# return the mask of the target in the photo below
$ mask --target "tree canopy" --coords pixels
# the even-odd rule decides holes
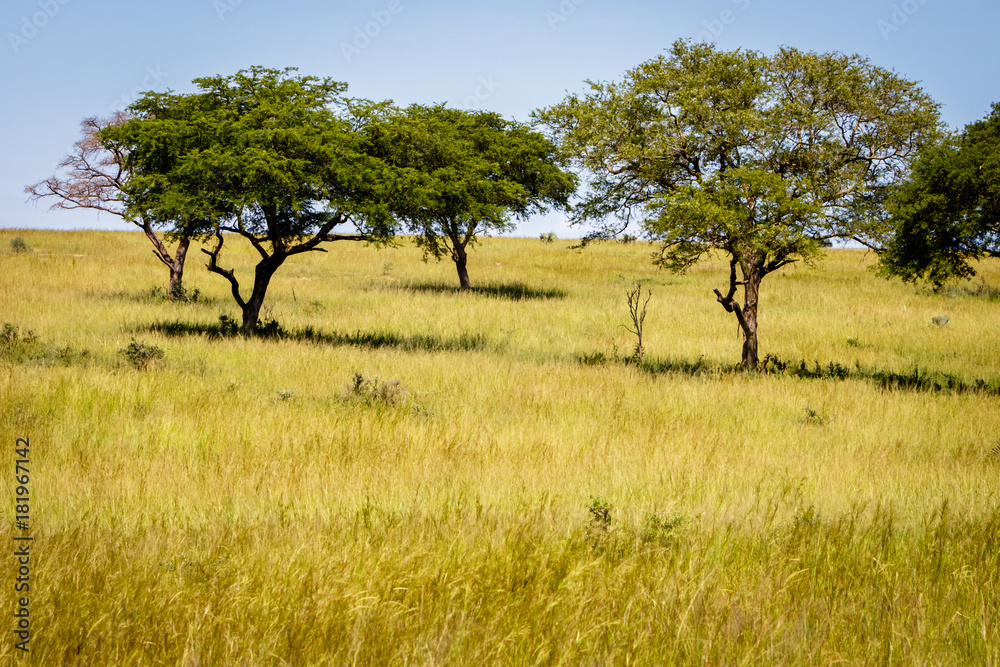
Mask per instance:
[[[324,243],[339,240],[385,240],[393,231],[390,207],[395,187],[406,180],[390,174],[384,163],[372,155],[362,128],[381,112],[382,106],[342,96],[347,85],[325,78],[294,75],[294,69],[279,70],[254,68],[231,75],[195,79],[199,91],[191,94],[147,93],[129,108],[134,117],[122,125],[101,131],[102,140],[125,150],[131,175],[124,192],[127,212],[172,225],[176,231],[214,240],[207,268],[230,282],[234,299],[243,311],[242,333],[253,333],[271,277],[289,256],[322,249]],[[245,298],[234,270],[222,267],[221,255],[226,239],[225,232],[246,239],[259,254],[250,295]],[[348,233],[336,232],[346,226]]]
[[[994,104],[992,112],[987,118],[969,125],[959,134],[946,137],[942,142],[923,151],[914,164],[908,178],[894,191],[888,207],[895,231],[880,258],[882,273],[896,275],[908,281],[926,280],[939,287],[952,278],[970,278],[976,273],[970,262],[986,257],[1000,257],[1000,104]]]
[[[462,290],[471,289],[467,266],[467,248],[480,234],[513,229],[512,217],[523,218],[533,212],[544,212],[548,207],[566,208],[576,185],[576,176],[563,170],[556,146],[541,134],[523,125],[506,120],[495,113],[483,111],[474,112],[435,106],[413,105],[404,110],[396,110],[381,121],[370,125],[368,131],[375,153],[390,164],[411,174],[411,182],[405,195],[392,201],[393,212],[416,238],[425,255],[439,259],[448,254],[455,263]]]
[[[665,54],[629,71],[621,82],[592,82],[586,95],[571,94],[561,103],[534,114],[588,177],[588,189],[581,204],[574,207],[573,222],[597,225],[592,237],[611,237],[637,221],[647,237],[661,241],[658,264],[681,272],[716,250],[726,254],[730,262],[728,286],[715,292],[720,304],[736,317],[744,337],[742,365],[746,370],[758,368],[757,315],[761,279],[792,262],[817,257],[824,241],[843,237],[874,246],[885,232],[883,209],[889,187],[905,173],[910,158],[939,131],[937,106],[917,85],[856,55],[808,53],[785,47],[771,57],[747,50],[721,51],[710,45],[679,41]],[[739,287],[745,292],[742,305],[736,300]]]

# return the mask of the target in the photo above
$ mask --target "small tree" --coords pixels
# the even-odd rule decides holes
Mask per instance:
[[[976,274],[969,262],[986,257],[1000,257],[1000,104],[994,104],[991,115],[966,127],[963,132],[923,151],[915,162],[908,178],[894,192],[889,201],[889,209],[895,233],[880,257],[880,271],[886,275],[896,275],[907,281],[925,279],[938,287],[951,278],[970,278]]]
[[[52,209],[89,209],[112,214],[138,226],[153,244],[155,256],[168,267],[170,274],[168,286],[168,298],[179,298],[184,296],[183,279],[184,264],[192,236],[181,234],[176,237],[177,247],[172,254],[163,239],[156,233],[152,220],[141,212],[135,217],[128,216],[123,209],[123,189],[129,178],[126,162],[127,155],[121,146],[106,145],[102,142],[101,131],[107,128],[120,126],[130,118],[123,112],[116,112],[113,116],[106,118],[88,117],[81,122],[82,137],[75,142],[72,152],[57,165],[57,174],[24,189],[36,201],[45,198],[55,198]]]
[[[381,162],[371,156],[360,129],[380,106],[347,100],[341,96],[347,85],[324,78],[293,76],[294,69],[278,70],[254,68],[230,76],[195,79],[199,92],[186,95],[149,93],[130,107],[135,118],[101,133],[107,140],[127,151],[130,176],[125,192],[128,212],[155,220],[172,220],[177,233],[201,236],[212,241],[207,268],[229,282],[234,299],[242,311],[241,334],[254,333],[272,276],[290,256],[322,249],[324,243],[340,240],[383,240],[392,233],[389,205],[393,180]],[[224,267],[220,257],[229,234],[248,240],[259,256],[248,297],[233,269]],[[333,230],[344,225],[353,227],[354,233],[338,234]],[[178,155],[176,146],[187,148]]]
[[[636,282],[633,287],[626,291],[630,317],[632,324],[632,328],[621,325],[628,331],[637,337],[637,342],[634,351],[633,358],[641,363],[645,350],[643,343],[644,331],[644,324],[648,303],[651,298],[651,290],[647,290],[646,298],[642,301],[642,282]]]
[[[462,290],[472,289],[467,266],[467,249],[481,234],[512,229],[511,215],[522,219],[533,212],[544,212],[548,207],[566,208],[576,185],[576,177],[562,170],[555,145],[540,134],[491,112],[471,112],[437,106],[431,107],[414,105],[403,111],[396,110],[382,122],[370,126],[369,132],[378,155],[398,168],[417,171],[413,187],[393,204],[394,214],[406,224],[427,256],[440,259],[447,254],[454,261]]]
[[[905,169],[911,156],[938,130],[937,107],[918,86],[857,56],[805,53],[786,47],[770,58],[751,51],[720,52],[710,45],[677,42],[665,57],[656,58],[627,73],[621,83],[592,83],[588,95],[571,95],[562,103],[535,114],[591,177],[586,199],[574,209],[573,222],[603,224],[593,236],[615,236],[637,218],[648,236],[662,241],[658,264],[681,272],[716,250],[730,259],[728,287],[714,290],[719,304],[737,319],[743,336],[742,366],[746,371],[758,368],[758,309],[761,280],[794,261],[818,257],[823,240],[840,237],[876,245],[884,233],[881,213],[887,189]],[[613,216],[619,224],[603,222]]]

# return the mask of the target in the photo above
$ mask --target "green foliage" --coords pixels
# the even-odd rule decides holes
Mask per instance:
[[[720,303],[737,317],[744,336],[743,368],[756,369],[758,287],[763,277],[794,261],[818,257],[823,240],[839,236],[872,244],[886,233],[879,219],[886,191],[913,154],[935,134],[938,125],[937,106],[916,85],[855,55],[805,53],[786,47],[770,58],[754,51],[720,51],[709,45],[678,41],[669,52],[628,72],[620,83],[590,83],[590,91],[534,114],[589,177],[589,189],[582,203],[574,207],[572,221],[599,225],[589,238],[612,238],[637,220],[647,236],[663,243],[656,263],[680,273],[715,250],[729,254],[732,264],[728,293],[716,292]],[[734,301],[738,287],[746,289],[743,305]]]
[[[612,521],[611,514],[613,508],[611,504],[603,499],[599,496],[592,496],[588,509],[591,519],[591,526],[603,530],[610,529]]]
[[[609,362],[609,358],[602,352],[598,352],[594,353],[589,353],[582,354],[579,358],[580,362],[585,365],[603,365]]]
[[[144,371],[148,369],[165,358],[165,354],[163,349],[156,346],[137,341],[133,338],[129,345],[125,348],[118,351],[136,370]]]
[[[36,334],[30,330],[21,335],[19,326],[5,322],[0,333],[0,354],[4,359],[19,362],[33,357],[37,351],[39,344]]]
[[[837,362],[831,362],[824,366],[817,361],[810,368],[805,361],[800,361],[797,365],[785,362],[776,357],[771,360],[771,366],[767,372],[774,374],[806,379],[849,380],[865,380],[885,389],[955,393],[979,392],[989,395],[1000,396],[1000,386],[980,378],[970,382],[948,373],[938,372],[929,372],[916,367],[911,372],[901,372],[883,369],[863,368],[858,362],[851,368]]]
[[[426,257],[452,257],[457,265],[463,289],[470,287],[465,269],[465,250],[480,235],[513,229],[512,217],[523,219],[533,213],[542,213],[551,207],[566,208],[576,185],[576,177],[563,169],[554,144],[540,134],[491,112],[470,112],[438,106],[413,105],[404,110],[396,110],[366,129],[375,153],[390,164],[406,173],[409,187],[390,203],[394,214],[416,238]]]
[[[127,155],[128,181],[123,188],[126,215],[168,225],[174,235],[215,238],[214,248],[204,251],[210,256],[209,269],[230,281],[234,298],[243,311],[242,334],[253,336],[270,279],[288,257],[320,249],[321,244],[340,239],[386,241],[394,231],[389,205],[394,199],[394,188],[406,186],[382,161],[372,156],[360,128],[382,112],[379,104],[343,98],[346,85],[327,78],[294,75],[294,69],[278,70],[255,67],[228,77],[195,78],[199,91],[191,94],[147,93],[129,108],[134,117],[120,125],[104,128],[99,135],[107,147]],[[250,297],[243,297],[235,272],[219,264],[225,232],[245,238],[260,255]],[[347,226],[349,235],[334,231]]]
[[[293,337],[290,333],[284,329],[276,319],[266,318],[254,324],[252,335],[259,338],[270,339],[283,339]],[[244,335],[244,331],[239,323],[229,315],[224,314],[219,317],[219,326],[205,332],[222,337],[228,337]],[[171,329],[167,326],[164,330],[169,333]]]
[[[10,240],[9,245],[11,252],[16,254],[33,252],[31,246],[21,237],[15,237]]]
[[[172,301],[194,303],[198,302],[201,298],[201,293],[199,289],[188,290],[182,283],[178,283],[166,290],[166,298]]]
[[[92,354],[87,349],[79,350],[71,346],[59,347],[42,342],[31,329],[22,334],[18,326],[10,323],[4,323],[3,328],[0,332],[0,359],[14,363],[40,363],[46,366],[55,365],[70,366],[76,364],[85,364],[92,360]]]
[[[675,543],[677,529],[684,523],[685,519],[681,514],[670,517],[661,517],[654,513],[647,513],[639,532],[639,539],[645,543],[656,543],[664,547],[671,546]]]
[[[805,416],[803,421],[807,424],[819,426],[826,424],[826,418],[822,416],[815,410],[808,406],[804,406]]]
[[[556,234],[552,232],[546,232],[548,233],[543,233],[539,235],[539,239],[544,243],[553,243],[558,238]]]
[[[971,263],[983,257],[1000,257],[1000,104],[994,104],[992,112],[987,118],[969,125],[959,135],[947,137],[939,144],[924,150],[914,164],[908,179],[895,189],[889,202],[889,211],[895,227],[893,236],[880,257],[880,272],[888,277],[894,275],[911,282],[925,280],[939,287],[952,278],[966,279],[976,275]]]

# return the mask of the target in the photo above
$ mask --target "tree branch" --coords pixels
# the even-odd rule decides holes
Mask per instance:
[[[735,314],[741,328],[745,333],[748,332],[748,326],[741,307],[734,299],[737,287],[745,284],[745,281],[738,281],[736,273],[737,259],[733,257],[730,263],[730,284],[728,293],[725,297],[717,288],[713,290],[720,304],[724,307],[726,311]]]
[[[235,277],[233,270],[224,269],[218,266],[218,257],[223,247],[224,239],[221,231],[214,232],[217,239],[217,245],[211,250],[201,249],[205,254],[209,255],[210,260],[206,267],[209,271],[219,274],[224,277],[230,282],[234,298],[241,309],[245,309],[246,303],[242,298],[240,294],[239,282]]]

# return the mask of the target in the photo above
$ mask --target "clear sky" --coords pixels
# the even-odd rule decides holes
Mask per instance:
[[[345,2],[310,0],[175,0],[156,2],[93,0],[2,0],[0,7],[0,80],[4,158],[0,167],[0,228],[135,229],[115,216],[53,210],[28,203],[23,187],[48,177],[79,135],[79,123],[85,116],[107,116],[146,90],[188,92],[193,78],[232,72],[255,65],[277,68],[295,66],[303,74],[331,77],[348,83],[350,95],[400,103],[442,103],[465,108],[486,108],[525,122],[533,109],[558,102],[569,92],[583,91],[585,79],[613,80],[683,38],[714,42],[724,49],[742,47],[769,53],[786,44],[806,51],[856,53],[921,84],[941,105],[944,122],[957,128],[988,115],[992,101],[1000,101],[1000,4],[983,0],[782,0],[641,1],[637,0],[365,0]],[[581,234],[564,226],[564,215],[548,215],[521,224],[519,235],[553,231],[562,237]]]

